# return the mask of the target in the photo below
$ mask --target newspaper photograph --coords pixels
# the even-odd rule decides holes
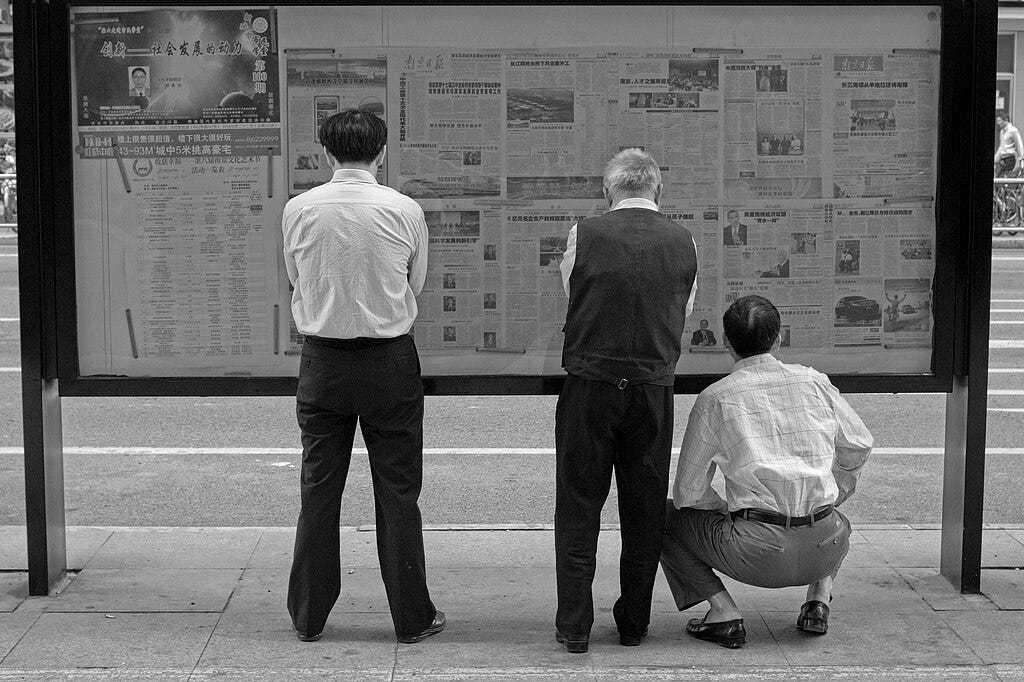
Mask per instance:
[[[387,68],[386,58],[378,54],[364,57],[300,58],[289,57],[286,61],[286,93],[288,110],[287,127],[287,164],[289,194],[293,196],[330,180],[332,171],[323,154],[319,131],[324,121],[333,114],[346,109],[355,108],[373,113],[385,119]],[[382,181],[387,177],[384,169],[378,179]]]
[[[883,330],[887,342],[926,344],[931,341],[932,319],[932,288],[930,279],[893,278],[885,280],[885,304]]]
[[[835,303],[834,316],[834,343],[835,347],[850,346],[881,345],[881,340],[883,287],[881,280],[864,278],[837,278],[835,279],[834,296]]]

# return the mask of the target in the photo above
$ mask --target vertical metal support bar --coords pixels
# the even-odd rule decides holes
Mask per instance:
[[[54,230],[52,216],[44,213],[44,207],[53,203],[51,144],[50,76],[47,50],[49,21],[47,6],[26,0],[16,0],[15,47],[17,102],[19,161],[19,287],[22,378],[22,395],[29,592],[33,595],[46,595],[66,570],[66,554],[61,417],[56,361]],[[46,205],[42,200],[44,187],[51,198]]]
[[[968,169],[966,195],[959,199],[962,207],[957,213],[961,218],[957,273],[956,357],[952,392],[947,397],[940,572],[963,593],[980,593],[987,409],[988,359],[992,245],[990,193],[992,180],[989,131],[994,124],[991,104],[995,87],[995,37],[997,29],[997,3],[980,0],[969,0],[962,4],[961,29],[964,41],[961,50],[944,56],[948,59],[962,58],[965,78],[960,88],[965,104],[962,111],[945,113],[962,115],[966,144],[963,161]]]

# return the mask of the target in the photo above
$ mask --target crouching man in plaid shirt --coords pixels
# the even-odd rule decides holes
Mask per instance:
[[[735,301],[723,316],[725,335],[736,363],[731,374],[701,392],[692,408],[681,448],[672,499],[668,505],[661,564],[680,611],[707,600],[711,608],[704,617],[690,620],[686,630],[691,636],[736,649],[747,641],[741,613],[715,570],[745,584],[771,588],[808,585],[807,594],[796,625],[811,634],[826,634],[833,580],[849,548],[850,522],[837,508],[852,494],[873,442],[865,425],[824,374],[804,366],[782,363],[771,354],[780,346],[780,315],[773,304],[760,296],[748,296]],[[727,502],[710,485],[717,467],[725,478]]]

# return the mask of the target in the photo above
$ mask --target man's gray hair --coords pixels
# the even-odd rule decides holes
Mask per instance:
[[[607,164],[604,174],[604,184],[610,195],[649,196],[654,196],[658,188],[662,183],[662,178],[658,165],[651,155],[638,148],[629,148],[619,152]]]

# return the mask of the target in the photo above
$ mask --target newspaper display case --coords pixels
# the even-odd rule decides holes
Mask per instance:
[[[389,127],[387,163],[379,179],[419,201],[430,231],[428,276],[414,330],[428,395],[558,393],[565,298],[558,269],[568,230],[578,219],[602,213],[601,176],[605,161],[622,148],[640,146],[660,161],[665,182],[661,210],[694,233],[699,251],[698,294],[677,369],[676,392],[696,392],[730,370],[720,316],[731,300],[752,292],[778,304],[783,318],[783,360],[819,367],[845,392],[947,392],[953,401],[970,368],[975,399],[988,329],[985,243],[969,227],[983,215],[980,139],[988,140],[987,64],[993,49],[975,30],[996,20],[981,1],[627,5],[339,5],[329,2],[179,4],[16,2],[18,79],[21,153],[20,179],[23,266],[21,292],[27,431],[49,434],[26,460],[30,498],[48,509],[53,494],[61,396],[168,395],[286,395],[295,392],[300,337],[291,322],[289,285],[281,256],[280,214],[287,199],[330,178],[316,130],[329,114],[354,105],[382,115]]]

